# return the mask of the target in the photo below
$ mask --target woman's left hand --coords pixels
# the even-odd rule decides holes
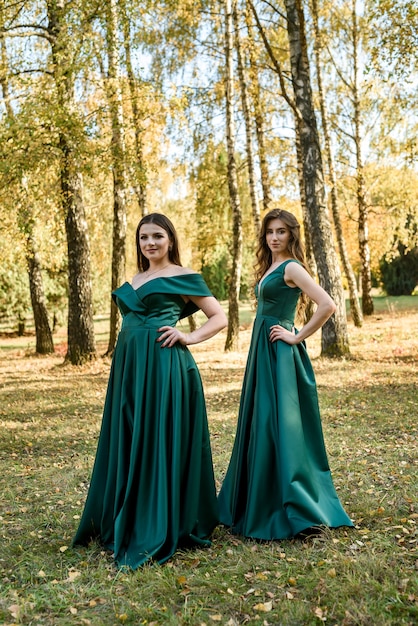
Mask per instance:
[[[283,341],[288,344],[293,345],[298,344],[298,338],[294,331],[294,329],[290,331],[279,325],[275,325],[270,328],[269,340],[273,343],[279,340]]]
[[[172,347],[177,342],[183,345],[187,345],[187,335],[178,330],[177,328],[168,326],[164,326],[158,329],[158,331],[163,333],[157,340],[157,342],[163,342],[161,347]]]

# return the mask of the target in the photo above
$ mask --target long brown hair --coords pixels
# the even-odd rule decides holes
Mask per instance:
[[[293,214],[283,209],[272,209],[264,216],[260,230],[258,240],[258,246],[256,252],[256,262],[254,267],[255,273],[255,284],[257,284],[272,264],[272,254],[270,249],[267,244],[266,233],[270,222],[274,219],[280,219],[288,228],[290,232],[290,237],[288,247],[289,256],[299,261],[306,270],[310,273],[306,260],[304,246],[301,237],[299,222]],[[298,308],[298,317],[303,317],[303,312],[308,301],[307,295],[302,292]]]
[[[139,223],[136,230],[136,240],[137,262],[138,269],[140,272],[145,271],[149,268],[149,260],[142,254],[140,246],[140,228],[145,224],[155,224],[165,230],[168,235],[170,243],[169,250],[169,261],[174,264],[181,266],[178,237],[173,224],[165,215],[158,213],[151,213],[144,216]]]

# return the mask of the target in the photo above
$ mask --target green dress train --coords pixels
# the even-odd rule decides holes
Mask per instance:
[[[180,546],[210,545],[208,538],[219,520],[206,410],[200,374],[188,348],[177,343],[172,348],[163,348],[155,340],[162,334],[156,331],[163,325],[175,326],[178,320],[196,311],[197,307],[189,300],[187,305],[180,294],[191,296],[212,296],[200,275],[191,273],[177,276],[156,278],[135,289],[127,281],[112,294],[122,314],[123,320],[112,362],[97,451],[85,507],[73,544],[86,545],[93,537],[113,553],[117,565],[135,569],[149,559],[164,563]]]
[[[282,341],[269,342],[269,330],[272,325],[279,324],[289,330],[293,327],[296,308],[301,291],[298,287],[292,288],[284,282],[284,271],[287,264],[294,260],[284,262],[262,280],[260,289],[256,291],[258,305],[244,379],[235,441],[229,466],[219,495],[220,521],[234,533],[262,540],[287,539],[309,528],[324,525],[333,527],[353,525],[340,503],[332,481],[323,438],[314,374],[304,343],[292,346]]]

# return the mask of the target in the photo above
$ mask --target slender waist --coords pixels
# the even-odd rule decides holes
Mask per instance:
[[[175,326],[177,320],[169,319],[171,318],[163,319],[161,317],[149,318],[142,318],[136,315],[128,315],[122,320],[121,330],[129,329],[133,329],[156,330],[164,326]]]
[[[259,313],[257,313],[255,320],[256,324],[264,325],[268,328],[274,325],[279,325],[285,328],[290,331],[294,328],[294,320],[268,315],[264,315]]]

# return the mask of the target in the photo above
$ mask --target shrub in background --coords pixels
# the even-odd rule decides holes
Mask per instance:
[[[399,242],[397,248],[397,255],[389,259],[385,256],[380,259],[380,264],[381,282],[386,293],[390,296],[411,295],[418,283],[418,248],[416,247],[411,250],[407,250],[405,246]]]

